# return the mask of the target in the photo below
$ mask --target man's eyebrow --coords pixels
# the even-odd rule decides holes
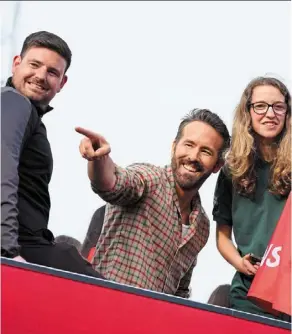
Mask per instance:
[[[43,65],[43,63],[35,59],[29,59],[29,62],[33,62],[39,64],[39,65]]]
[[[211,147],[204,145],[206,146],[202,146],[202,149],[210,151],[212,153],[214,153],[214,151]]]
[[[57,68],[53,67],[48,67],[48,70],[51,71],[55,72],[56,74],[60,75],[60,72]]]
[[[44,65],[41,61],[34,59],[29,59],[29,62],[33,62],[39,65]],[[48,70],[50,70],[57,73],[59,76],[60,74],[60,72],[57,68],[53,67],[48,67]]]
[[[195,144],[195,142],[189,139],[185,139],[184,142],[187,143]]]
[[[207,150],[209,151],[213,153],[214,153],[214,151],[211,147],[204,145],[200,148],[203,149]],[[189,139],[187,139],[183,142],[192,144],[194,145],[196,144],[193,140]]]

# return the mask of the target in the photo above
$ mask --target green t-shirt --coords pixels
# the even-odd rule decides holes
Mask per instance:
[[[257,177],[255,194],[250,198],[238,194],[232,185],[231,177],[226,175],[222,169],[219,175],[215,191],[213,213],[213,219],[220,225],[224,224],[232,227],[236,244],[239,252],[242,256],[251,253],[261,257],[263,256],[277,224],[287,199],[287,197],[278,196],[271,193],[268,188],[271,164],[261,161],[256,165],[256,173]],[[230,297],[231,307],[242,311],[268,316],[272,316],[252,303],[246,298],[248,291],[253,279],[253,277],[236,272],[231,284]],[[278,318],[282,319],[282,314]]]
[[[251,253],[261,257],[263,256],[269,242],[279,219],[287,199],[287,197],[273,195],[268,189],[270,169],[270,164],[262,161],[257,164],[256,170],[257,180],[255,194],[250,198],[238,194],[232,186],[231,178],[227,176],[222,170],[219,175],[215,191],[214,199],[213,218],[219,225],[224,224],[232,226],[235,240],[239,251],[242,256]]]

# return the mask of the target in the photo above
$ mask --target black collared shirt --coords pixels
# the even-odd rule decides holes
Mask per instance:
[[[50,198],[48,188],[52,173],[53,163],[52,155],[50,145],[47,138],[46,128],[41,119],[44,114],[52,109],[49,107],[44,111],[37,107],[28,99],[19,93],[14,87],[10,78],[7,83],[7,87],[2,88],[1,93],[1,256],[13,257],[19,254],[21,245],[32,240],[42,243],[47,243],[53,241],[53,235],[47,228],[48,224],[50,207]]]

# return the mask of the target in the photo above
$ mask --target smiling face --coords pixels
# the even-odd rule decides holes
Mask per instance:
[[[174,142],[172,156],[171,164],[176,184],[184,191],[197,190],[209,176],[212,173],[217,173],[221,166],[218,162],[219,156],[223,143],[223,137],[212,127],[204,122],[194,121],[185,126],[182,136],[178,142]]]
[[[37,104],[46,107],[58,92],[60,92],[67,80],[65,75],[66,63],[65,59],[56,52],[46,48],[38,47],[32,47],[25,53],[23,57],[17,56],[14,58],[12,71],[13,75],[12,81],[16,89],[25,96]]]
[[[253,107],[250,107],[251,122],[253,130],[263,139],[267,141],[271,141],[281,133],[283,129],[285,124],[286,114],[284,109],[285,107],[287,111],[287,106],[285,102],[285,98],[278,88],[270,85],[261,85],[254,88],[252,93],[251,104],[256,103],[260,111],[260,108],[265,109],[266,104],[274,105],[274,107],[269,107],[266,113],[260,114],[256,113],[257,108]]]

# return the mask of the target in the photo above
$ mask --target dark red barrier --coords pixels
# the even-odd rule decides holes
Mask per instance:
[[[18,263],[2,258],[1,270],[2,298],[2,334],[92,334],[96,333],[107,334],[187,334],[194,333],[205,334],[287,334],[289,327],[288,323],[255,316],[218,307],[203,304],[105,281],[34,265]]]

